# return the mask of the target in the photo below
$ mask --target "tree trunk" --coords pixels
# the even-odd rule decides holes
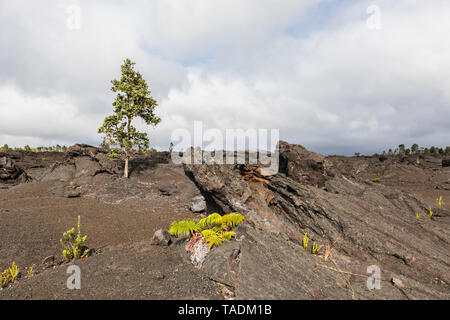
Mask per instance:
[[[124,176],[126,178],[128,178],[129,164],[129,156],[127,152],[125,160]]]

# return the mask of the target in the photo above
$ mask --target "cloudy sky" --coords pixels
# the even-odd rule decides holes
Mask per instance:
[[[157,113],[162,119],[161,125],[148,129],[152,147],[167,149],[173,130],[183,128],[191,130],[195,120],[203,121],[205,128],[230,129],[279,129],[281,139],[327,154],[375,153],[403,144],[450,146],[450,1],[428,0],[367,1],[363,0],[152,0],[144,1],[68,0],[0,0],[0,145],[31,146],[83,143],[97,145],[102,141],[96,130],[111,111],[114,95],[110,90],[110,80],[120,77],[120,65],[125,58],[131,58],[149,84],[153,96],[159,103]]]

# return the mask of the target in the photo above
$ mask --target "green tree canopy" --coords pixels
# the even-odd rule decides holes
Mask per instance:
[[[135,63],[128,59],[126,59],[121,67],[122,74],[120,80],[111,80],[113,87],[110,89],[117,94],[114,103],[113,101],[114,114],[106,117],[103,124],[98,130],[98,132],[104,134],[103,145],[120,147],[125,152],[125,162],[124,177],[128,177],[128,165],[132,149],[137,148],[141,151],[146,151],[149,146],[149,139],[147,133],[138,131],[132,124],[133,119],[140,118],[144,120],[147,125],[156,125],[162,120],[154,114],[154,109],[158,104],[153,98],[146,82],[140,73],[134,70]]]

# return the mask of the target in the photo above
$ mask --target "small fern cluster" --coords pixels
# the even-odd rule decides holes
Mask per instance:
[[[63,237],[60,242],[64,249],[62,253],[67,260],[78,259],[87,257],[90,251],[85,245],[88,236],[81,236],[81,227],[80,216],[78,216],[78,222],[77,226],[78,232],[75,231],[75,228],[73,228],[64,233],[63,232]]]
[[[173,222],[168,233],[176,237],[183,236],[189,236],[200,233],[209,244],[210,248],[215,245],[219,246],[224,242],[229,241],[232,237],[236,235],[235,232],[230,230],[244,221],[245,217],[239,213],[230,213],[223,216],[215,212],[197,223],[194,219],[187,219]]]

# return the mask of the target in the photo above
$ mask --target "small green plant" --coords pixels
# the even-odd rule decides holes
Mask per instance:
[[[379,183],[381,180],[381,179],[377,177],[378,178],[372,178],[371,181],[375,183]]]
[[[4,288],[11,282],[12,282],[16,281],[19,274],[19,269],[15,262],[13,262],[11,267],[8,268],[1,273],[0,281],[0,285],[3,289]]]
[[[239,213],[230,213],[223,216],[217,213],[214,213],[199,221],[198,223],[192,219],[187,219],[173,222],[168,233],[176,237],[183,236],[191,236],[196,234],[200,234],[204,237],[205,241],[209,243],[210,248],[213,246],[219,246],[224,242],[229,241],[236,233],[230,230],[244,221],[245,217]]]
[[[322,247],[321,245],[320,247],[315,243],[314,242],[311,250],[312,255],[313,254],[318,254],[319,252]]]
[[[89,255],[90,251],[85,244],[88,236],[82,236],[81,231],[81,227],[80,216],[78,216],[78,220],[77,227],[78,232],[75,231],[75,228],[73,228],[64,233],[63,234],[63,238],[60,239],[60,242],[64,249],[62,253],[64,257],[68,260],[84,258]]]
[[[17,266],[15,262],[13,262],[11,267],[8,269],[11,277],[11,281],[15,281],[17,279],[19,272],[18,266]]]
[[[34,272],[34,265],[33,265],[27,270],[27,274],[28,276],[32,276]]]
[[[308,247],[308,237],[306,232],[303,238],[303,247],[306,251]]]
[[[11,280],[9,272],[9,270],[7,269],[1,274],[0,279],[0,285],[3,289],[4,288],[8,285]]]

